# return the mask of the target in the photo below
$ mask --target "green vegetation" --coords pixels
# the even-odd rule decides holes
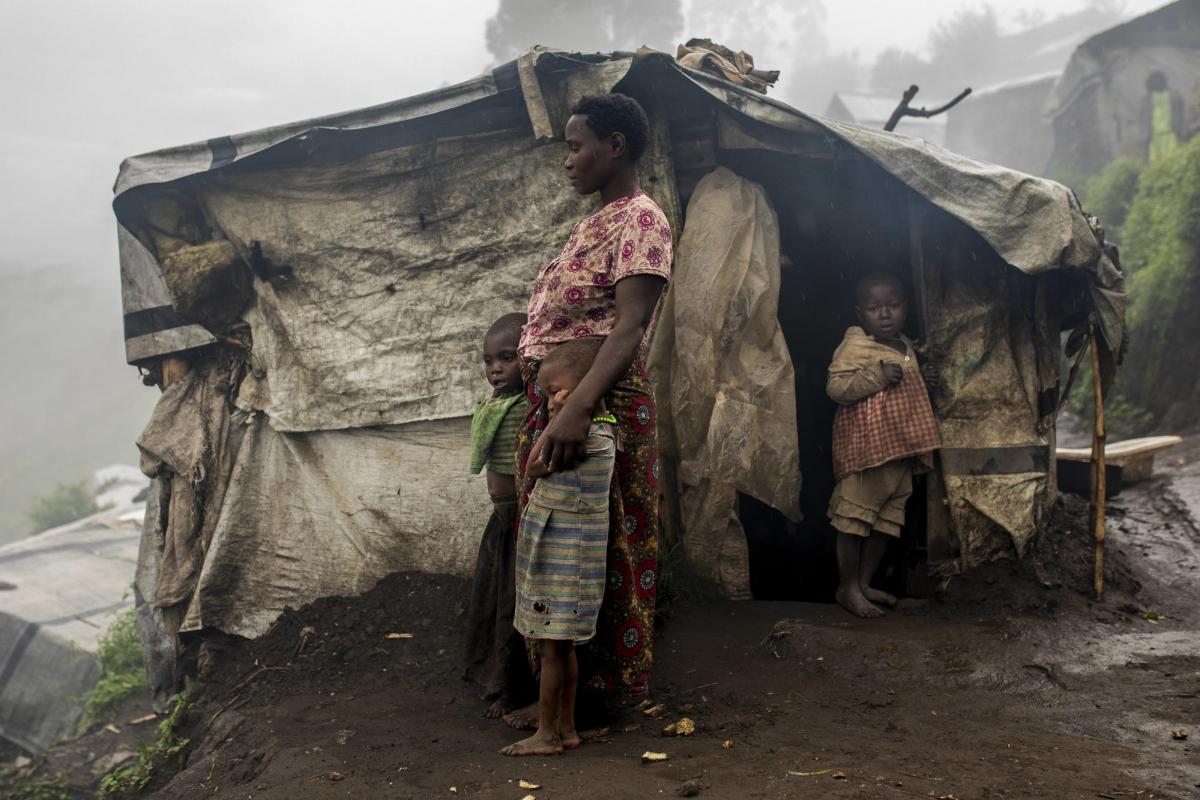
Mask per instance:
[[[140,690],[148,689],[143,654],[138,634],[135,610],[131,608],[118,614],[106,633],[100,638],[97,653],[101,669],[101,676],[95,687],[84,697],[84,716],[78,733],[84,733],[99,725],[112,721],[109,717],[127,697]]]
[[[29,777],[19,780],[9,787],[7,797],[11,800],[73,800],[68,785],[62,778],[54,778],[43,775]]]
[[[159,770],[171,765],[177,769],[181,768],[190,740],[179,736],[178,729],[194,701],[196,684],[189,684],[187,689],[174,697],[171,713],[158,725],[156,739],[141,748],[137,762],[129,766],[117,768],[103,777],[97,794],[98,800],[112,800],[131,796],[144,790]]]
[[[1195,365],[1200,363],[1200,318],[1193,312],[1200,300],[1200,137],[1152,161],[1142,174],[1123,229],[1122,263],[1128,275],[1130,348],[1118,381],[1118,394],[1149,412],[1158,423],[1178,404],[1195,409],[1200,398],[1200,386]]]
[[[95,501],[93,492],[84,481],[76,483],[66,484],[59,483],[53,491],[34,500],[28,514],[34,534],[78,520],[96,513],[102,510]]]
[[[1111,162],[1099,173],[1088,179],[1084,185],[1082,199],[1086,212],[1098,216],[1112,242],[1120,242],[1122,229],[1127,218],[1137,190],[1138,180],[1143,170],[1143,162],[1133,158],[1120,158]]]

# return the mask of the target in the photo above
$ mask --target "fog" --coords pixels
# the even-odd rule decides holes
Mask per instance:
[[[760,67],[784,71],[773,95],[820,114],[834,89],[853,89],[882,80],[872,68],[884,51],[905,51],[897,61],[935,81],[971,74],[1003,76],[1003,63],[982,71],[979,52],[934,46],[955,21],[982,19],[983,5],[959,0],[862,0],[720,3],[709,0],[616,0],[606,5],[545,0],[502,3],[507,15],[497,16],[498,0],[434,4],[373,1],[336,4],[293,0],[287,3],[179,2],[8,0],[0,10],[0,169],[5,176],[0,201],[0,289],[4,398],[0,403],[0,544],[26,532],[25,512],[31,498],[62,482],[78,481],[111,462],[137,463],[133,442],[157,397],[124,362],[111,188],[120,159],[131,154],[390,100],[472,77],[526,45],[632,49],[644,43],[667,49],[692,36],[707,36],[753,54]],[[994,4],[994,24],[1004,34],[1088,8],[1096,25],[1146,11],[1162,3],[1133,0],[1125,3],[1043,0]],[[916,79],[901,69],[892,76],[899,85]]]

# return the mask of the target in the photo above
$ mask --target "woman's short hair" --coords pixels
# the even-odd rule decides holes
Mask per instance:
[[[637,162],[644,152],[649,135],[649,122],[644,110],[638,102],[629,96],[618,93],[584,96],[571,110],[572,115],[584,116],[588,126],[600,139],[605,139],[618,132],[624,135],[627,151],[632,161]]]

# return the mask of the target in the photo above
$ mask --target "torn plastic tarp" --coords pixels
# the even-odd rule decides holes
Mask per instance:
[[[779,223],[763,188],[720,167],[701,180],[688,203],[687,223],[678,247],[673,280],[662,311],[650,357],[650,368],[657,381],[656,394],[664,421],[663,454],[678,466],[684,552],[692,561],[714,570],[721,585],[731,597],[749,597],[749,560],[745,536],[735,513],[736,491],[747,493],[798,521],[800,488],[794,369],[778,319],[780,279]]]

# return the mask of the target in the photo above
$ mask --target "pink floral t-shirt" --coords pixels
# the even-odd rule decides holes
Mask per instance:
[[[528,320],[520,340],[520,351],[526,358],[541,359],[557,344],[575,338],[609,336],[615,324],[615,286],[620,280],[633,275],[657,275],[669,281],[672,259],[672,235],[667,219],[659,206],[643,191],[632,196],[618,199],[575,225],[563,250],[541,272],[536,280],[528,308]],[[644,350],[652,331],[650,325],[642,345]]]

